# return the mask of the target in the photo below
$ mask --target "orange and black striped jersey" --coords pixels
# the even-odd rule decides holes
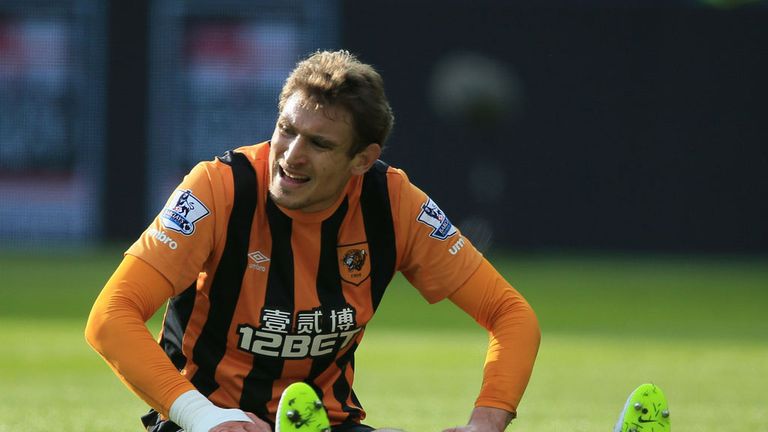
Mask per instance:
[[[200,163],[187,175],[153,223],[127,252],[160,272],[173,288],[159,343],[176,368],[190,383],[220,407],[238,407],[273,421],[281,391],[291,382],[306,381],[321,395],[333,424],[361,420],[365,414],[353,391],[354,355],[394,273],[400,270],[430,303],[453,295],[474,273],[494,273],[493,281],[502,280],[431,199],[411,183],[403,172],[378,161],[364,176],[353,176],[335,204],[322,212],[306,213],[284,209],[273,203],[268,194],[268,142],[231,151],[212,162]],[[514,411],[529,377],[533,359],[527,353],[513,381],[485,382],[487,404]],[[502,371],[515,361],[498,354],[499,344],[493,347],[493,334],[487,362]],[[131,387],[151,404],[165,413],[169,404],[144,386]],[[479,311],[483,305],[465,307],[480,322],[497,312]],[[539,336],[524,340],[524,352],[535,354]],[[119,373],[123,373],[110,354],[103,354]],[[463,303],[476,302],[471,291]],[[500,290],[513,290],[505,284]]]
[[[394,272],[400,269],[429,302],[436,302],[454,291],[477,269],[482,257],[426,195],[410,183],[403,172],[379,162],[363,176],[354,176],[336,204],[318,214],[284,210],[270,200],[268,192],[268,142],[231,152],[215,161],[198,164],[181,184],[150,228],[127,252],[151,264],[171,282],[177,294],[169,304],[160,343],[179,370],[203,393],[219,406],[236,406],[263,416],[276,411],[277,396],[289,383],[302,380],[311,383],[322,396],[333,422],[360,418],[363,411],[352,390],[354,354]]]

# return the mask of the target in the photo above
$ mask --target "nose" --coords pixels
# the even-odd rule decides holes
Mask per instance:
[[[283,155],[284,160],[290,165],[295,166],[303,164],[306,160],[306,142],[301,136],[297,136],[289,142]]]

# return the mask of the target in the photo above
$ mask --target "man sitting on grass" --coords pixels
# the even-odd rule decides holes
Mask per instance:
[[[132,246],[94,304],[86,330],[86,338],[130,388],[153,408],[142,420],[148,431],[224,432],[229,431],[269,432],[274,428],[281,394],[290,383],[306,382],[320,397],[333,432],[367,432],[375,429],[360,422],[366,415],[353,390],[354,355],[394,273],[399,270],[430,303],[448,298],[489,331],[490,339],[481,388],[468,424],[450,431],[501,432],[514,417],[532,371],[540,340],[538,322],[529,304],[483,257],[430,197],[411,183],[405,173],[378,160],[394,120],[379,73],[345,51],[319,52],[300,62],[285,83],[279,99],[279,114],[271,141],[232,150],[214,161],[200,163],[186,176],[153,223]],[[154,341],[144,322],[168,301],[160,342]]]

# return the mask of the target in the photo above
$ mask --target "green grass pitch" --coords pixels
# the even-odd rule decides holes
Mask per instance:
[[[642,382],[654,382],[668,394],[675,431],[768,431],[767,385],[768,367],[768,260],[764,257],[693,257],[632,255],[610,256],[511,254],[490,254],[498,269],[527,297],[537,311],[544,333],[537,365],[512,430],[534,432],[571,431],[610,431],[629,392]],[[138,419],[147,407],[123,386],[104,363],[83,341],[83,326],[92,301],[120,259],[120,251],[111,249],[74,253],[61,250],[44,253],[1,252],[0,261],[0,432],[141,431]],[[371,325],[356,360],[358,395],[370,414],[366,422],[378,426],[396,426],[412,432],[438,431],[466,421],[478,389],[487,340],[484,332],[448,301],[429,307],[399,276],[391,287]],[[157,318],[150,323],[156,330]]]

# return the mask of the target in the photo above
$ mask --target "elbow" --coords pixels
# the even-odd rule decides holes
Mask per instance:
[[[541,339],[541,330],[536,313],[527,301],[521,296],[517,295],[507,297],[502,301],[498,303],[493,315],[491,330],[494,333],[500,333],[511,332],[516,333],[521,337],[528,341],[528,345],[535,348],[537,352]]]
[[[106,329],[107,324],[102,315],[94,307],[89,316],[86,323],[84,334],[86,342],[96,351],[100,353],[102,352],[103,344],[103,339]]]
[[[525,327],[528,331],[530,340],[535,343],[536,348],[538,349],[541,339],[541,330],[537,316],[535,312],[528,302],[521,298],[520,302],[521,304],[517,306],[521,311],[520,313],[521,317],[521,326]]]
[[[519,325],[527,329],[532,340],[536,341],[537,347],[541,338],[541,331],[538,319],[535,312],[528,302],[524,299],[520,298],[513,307],[513,314],[519,315]]]
[[[84,334],[86,342],[98,353],[104,355],[109,347],[119,343],[121,339],[120,334],[122,321],[127,314],[122,305],[119,297],[109,295],[108,293],[102,292],[94,304],[86,322]]]
[[[534,310],[528,304],[528,316],[529,314],[528,320],[531,333],[532,340],[536,342],[537,351],[540,344],[542,335],[541,330],[538,319],[536,315]]]

